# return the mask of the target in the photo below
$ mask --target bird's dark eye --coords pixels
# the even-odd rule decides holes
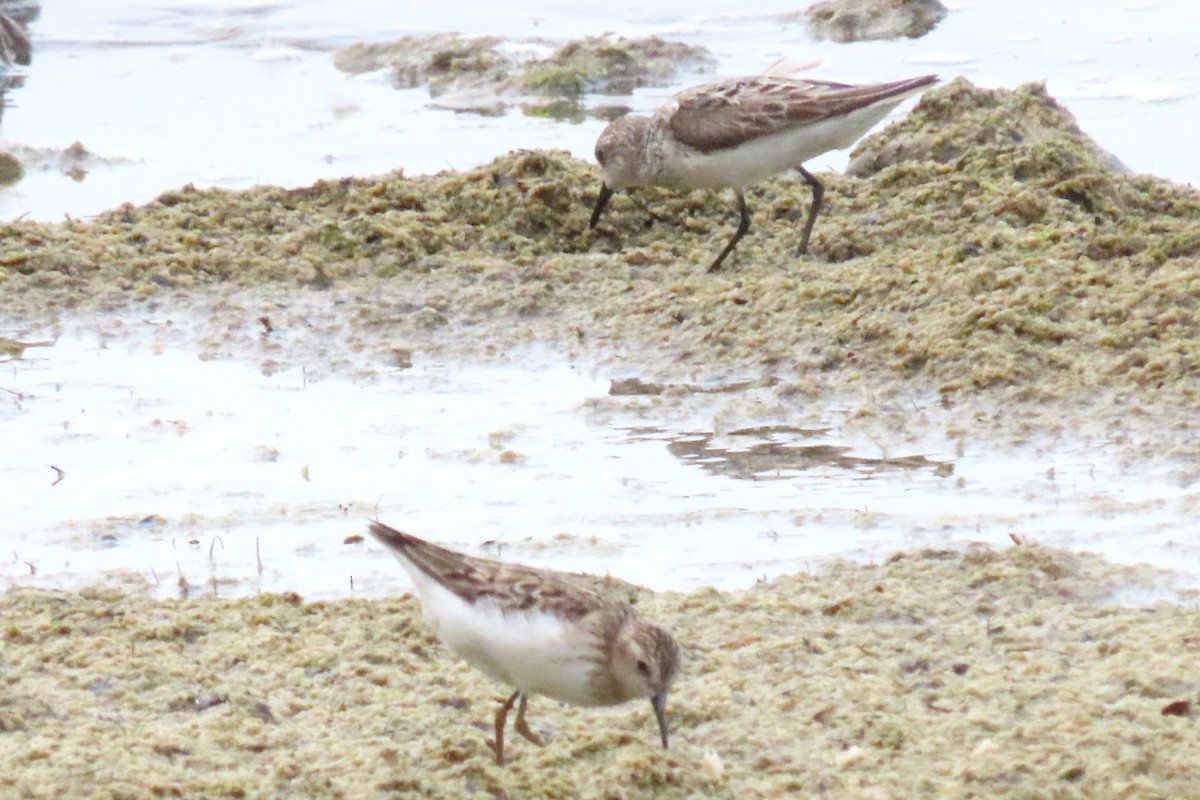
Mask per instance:
[[[644,660],[638,660],[636,663],[636,668],[640,674],[646,677],[650,677],[650,667],[648,663]]]

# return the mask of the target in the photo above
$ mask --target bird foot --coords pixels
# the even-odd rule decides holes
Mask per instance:
[[[514,726],[515,730],[527,740],[540,747],[544,747],[546,743],[543,737],[531,730],[522,718],[518,718]]]
[[[545,741],[540,736],[529,728],[525,719],[525,715],[527,704],[527,696],[522,693],[518,707],[517,715],[514,724],[514,729],[527,740],[538,746],[545,746]]]

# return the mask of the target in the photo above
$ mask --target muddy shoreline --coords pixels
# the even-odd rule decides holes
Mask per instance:
[[[659,749],[650,712],[639,703],[605,710],[569,708],[540,698],[530,706],[531,724],[549,740],[544,749],[516,741],[508,767],[495,766],[484,743],[500,688],[446,653],[425,631],[415,599],[306,603],[296,595],[264,595],[236,600],[155,601],[111,587],[65,592],[18,589],[0,599],[5,624],[0,691],[0,786],[9,797],[237,797],[292,796],[355,798],[479,795],[493,797],[774,797],[792,794],[841,796],[1184,797],[1192,794],[1200,742],[1195,736],[1200,610],[1169,605],[1113,604],[1136,598],[1147,577],[1088,556],[1024,545],[1000,553],[925,551],[900,554],[878,567],[835,562],[821,574],[788,576],[733,595],[712,590],[639,596],[641,612],[669,626],[685,647],[684,671],[671,697],[672,748]]]
[[[312,352],[289,352],[289,326],[323,327],[344,346],[386,354],[397,348],[485,359],[532,340],[628,363],[647,381],[770,376],[782,400],[850,388],[885,397],[933,391],[971,416],[979,408],[1007,408],[1013,434],[1076,424],[1110,426],[1115,437],[1146,416],[1169,454],[1200,455],[1195,419],[1200,352],[1196,299],[1200,294],[1200,194],[1152,177],[1119,173],[1041,86],[985,92],[958,80],[930,92],[906,119],[863,143],[851,167],[862,178],[825,174],[828,206],[817,223],[810,258],[796,259],[791,251],[809,198],[802,182],[784,176],[749,193],[754,225],[723,272],[708,276],[703,267],[731,230],[733,203],[724,193],[642,190],[618,197],[596,233],[586,226],[599,181],[593,166],[556,152],[518,151],[470,172],[424,177],[349,178],[293,190],[268,187],[242,192],[175,190],[144,207],[123,207],[89,222],[5,224],[0,242],[0,291],[7,331],[48,330],[69,314],[203,308],[212,316],[216,348],[223,333],[258,331],[268,316],[281,357],[302,363]]]
[[[748,193],[754,226],[720,274],[703,271],[734,225],[727,195],[644,190],[616,198],[597,233],[586,229],[599,181],[593,166],[556,152],[517,151],[473,171],[410,179],[398,174],[242,192],[176,190],[143,207],[122,207],[91,221],[0,225],[0,360],[22,357],[22,346],[90,317],[118,334],[129,319],[185,313],[210,321],[196,347],[207,358],[242,358],[342,374],[367,359],[399,369],[397,358],[506,359],[532,342],[606,362],[662,391],[664,413],[685,389],[747,379],[780,410],[854,393],[862,426],[920,431],[911,397],[936,397],[955,417],[956,435],[1015,444],[1057,437],[1117,443],[1130,461],[1172,460],[1184,485],[1196,478],[1200,329],[1200,197],[1193,189],[1118,171],[1040,86],[985,93],[957,80],[928,94],[909,118],[863,144],[850,176],[822,175],[828,192],[807,259],[792,253],[809,197],[803,183],[784,176]],[[1186,797],[1196,789],[1197,609],[1129,602],[1154,576],[1079,555],[1022,544],[1001,552],[907,552],[880,566],[840,564],[739,592],[644,595],[638,602],[689,647],[685,672],[673,697],[674,749],[656,750],[647,709],[579,710],[540,701],[531,716],[552,741],[544,750],[518,746],[512,768],[496,769],[482,740],[498,688],[445,654],[420,624],[413,599],[308,603],[293,595],[155,602],[130,589],[12,590],[1,598],[0,788],[28,797],[275,796],[730,797],[828,794],[832,796]],[[732,392],[729,417],[737,420],[742,397]]]

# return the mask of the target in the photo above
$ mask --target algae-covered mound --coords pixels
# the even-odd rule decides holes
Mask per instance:
[[[524,89],[544,94],[553,94],[571,97],[590,92],[613,95],[628,94],[640,87],[665,85],[682,70],[698,71],[711,68],[716,62],[706,49],[656,37],[630,39],[605,35],[569,42],[544,59],[535,60],[524,65],[521,81]]]
[[[1002,552],[909,552],[876,566],[835,563],[820,574],[781,578],[740,593],[640,594],[637,607],[672,630],[685,649],[682,670],[669,699],[671,749],[660,748],[649,702],[587,710],[533,697],[528,721],[548,742],[542,749],[514,736],[507,764],[498,768],[486,743],[497,701],[509,691],[451,656],[431,636],[413,598],[305,603],[296,595],[157,601],[110,588],[68,592],[14,590],[0,596],[0,795],[7,797],[315,797],[728,798],[809,796],[998,797],[1187,797],[1193,792],[1200,745],[1195,728],[1200,676],[1195,658],[1200,611],[1168,605],[1123,606],[1110,603],[1114,591],[1133,597],[1143,578],[1095,558],[1022,545]]]
[[[810,34],[817,39],[827,39],[838,42],[897,39],[902,37],[918,38],[926,34],[945,18],[948,9],[938,0],[818,0],[800,11],[787,12],[779,15],[785,22],[803,18]]]
[[[665,85],[683,70],[699,71],[711,68],[715,61],[705,48],[652,36],[629,38],[611,35],[591,36],[566,42],[547,55],[533,54],[530,47],[508,42],[497,36],[465,36],[447,33],[424,36],[408,36],[392,42],[355,44],[341,49],[333,56],[336,67],[352,74],[389,67],[397,88],[415,88],[426,84],[439,105],[497,113],[521,98],[529,95],[578,101],[583,94],[627,95],[639,87]],[[527,113],[536,113],[528,103],[524,107]]]
[[[635,354],[667,371],[696,365],[819,377],[822,382],[939,389],[948,394],[1000,389],[1026,400],[1088,396],[1101,389],[1126,394],[1128,403],[1194,408],[1200,368],[1200,196],[1191,188],[1117,171],[1039,84],[1012,90],[980,90],[959,79],[927,93],[909,117],[866,142],[858,164],[870,177],[823,175],[829,189],[807,258],[794,253],[810,194],[803,182],[784,175],[749,192],[754,225],[720,274],[703,270],[736,225],[731,193],[637,189],[616,198],[595,232],[586,225],[600,182],[594,166],[554,151],[516,151],[473,170],[418,177],[346,178],[291,191],[267,186],[243,192],[176,190],[143,207],[123,207],[87,223],[8,223],[0,240],[0,292],[8,314],[37,316],[63,306],[149,302],[214,286],[371,287],[346,300],[345,317],[376,328],[408,325],[404,308],[434,308],[455,330],[464,325],[499,340],[518,327],[524,338],[591,344]]]

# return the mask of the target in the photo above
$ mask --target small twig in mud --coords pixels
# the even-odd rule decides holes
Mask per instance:
[[[214,560],[213,559],[215,546],[219,540],[221,544],[224,550],[224,544],[222,539],[218,536],[214,536],[212,542],[210,546],[209,557],[210,561]]]
[[[261,556],[260,541],[259,537],[256,537],[256,555],[258,574],[260,578],[263,574],[264,568]]]
[[[59,483],[65,478],[66,473],[62,470],[56,466],[51,465],[51,469],[55,471],[57,475],[56,479],[51,483],[51,486],[57,485]]]
[[[0,391],[8,392],[14,396],[17,410],[23,410],[21,402],[24,398],[24,394],[20,392],[4,387],[0,387]]]

